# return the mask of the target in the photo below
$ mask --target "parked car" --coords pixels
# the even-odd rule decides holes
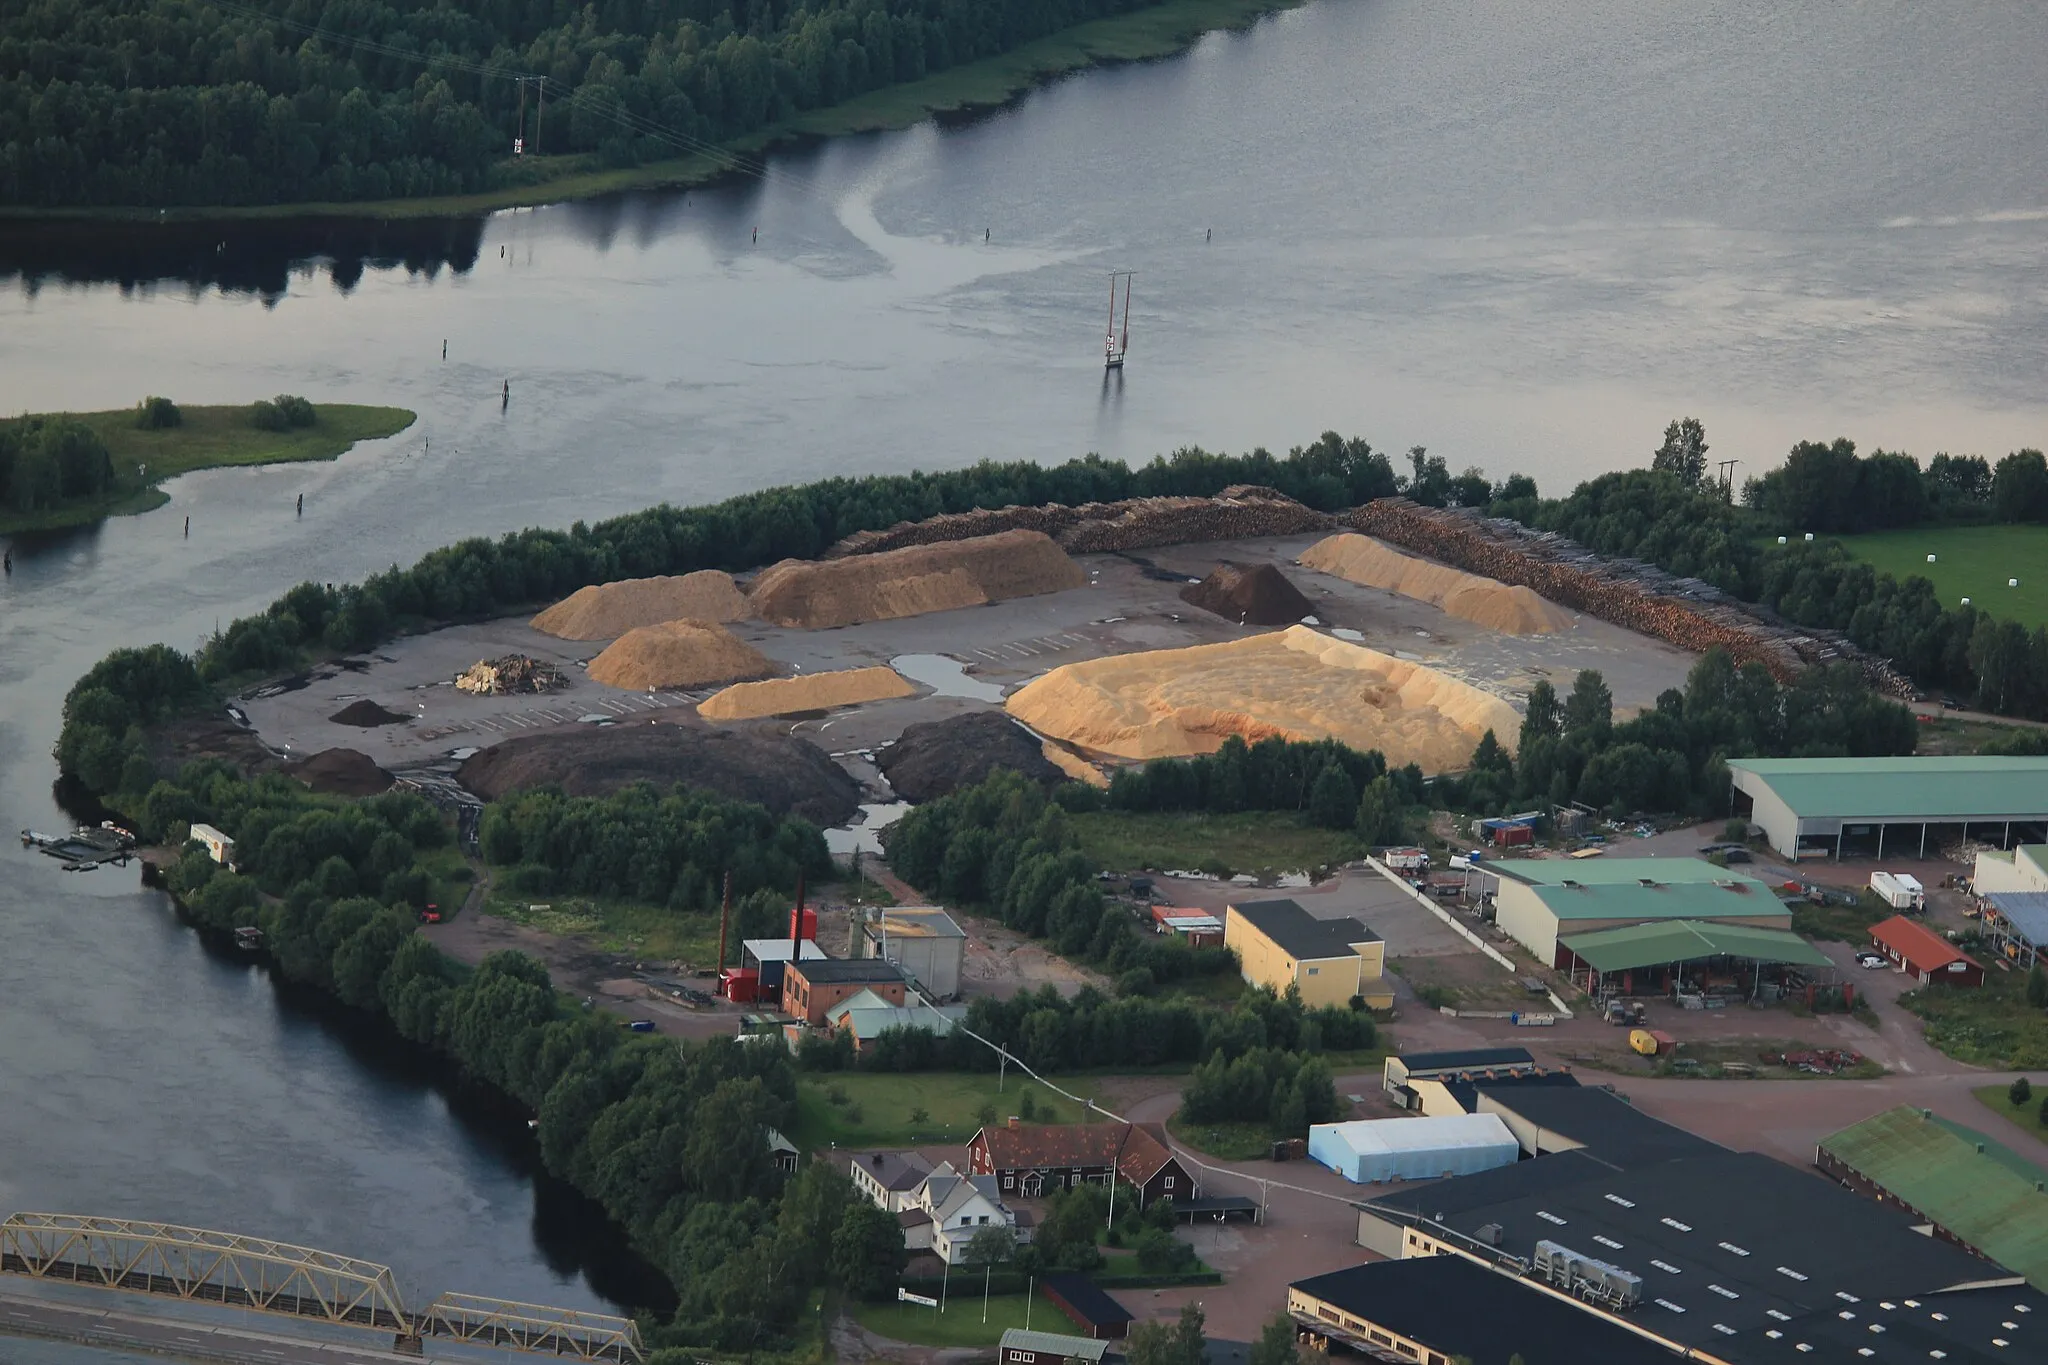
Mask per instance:
[[[1857,959],[1858,965],[1867,969],[1883,969],[1890,965],[1885,957],[1875,953],[1868,952],[1858,954]]]

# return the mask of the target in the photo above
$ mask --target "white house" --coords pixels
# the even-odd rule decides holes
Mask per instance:
[[[930,1216],[930,1249],[951,1265],[965,1261],[968,1246],[975,1234],[991,1226],[1007,1226],[1016,1232],[1016,1218],[1000,1200],[994,1176],[965,1176],[949,1163],[942,1163],[923,1183],[915,1205]]]
[[[877,1152],[855,1155],[849,1159],[849,1173],[857,1189],[886,1213],[899,1214],[917,1206],[925,1179],[933,1173],[930,1163],[913,1151]]]

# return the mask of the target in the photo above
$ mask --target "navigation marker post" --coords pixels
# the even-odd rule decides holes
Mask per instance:
[[[1105,368],[1119,370],[1123,368],[1128,346],[1128,318],[1131,284],[1135,271],[1112,271],[1110,278],[1108,327],[1105,343]],[[1123,282],[1124,297],[1122,327],[1117,326],[1117,289],[1119,279]]]

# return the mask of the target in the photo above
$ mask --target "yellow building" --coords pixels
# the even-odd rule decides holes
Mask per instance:
[[[1378,935],[1354,918],[1317,919],[1290,898],[1227,906],[1225,914],[1225,946],[1237,953],[1245,981],[1284,993],[1290,985],[1297,988],[1304,1003],[1311,1007],[1344,1005],[1359,995],[1371,1009],[1387,1009],[1393,1004],[1393,990],[1385,978],[1385,945]]]

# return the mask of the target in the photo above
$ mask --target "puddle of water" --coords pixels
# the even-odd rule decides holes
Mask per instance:
[[[862,804],[859,819],[850,825],[823,831],[829,852],[838,856],[850,856],[857,847],[868,853],[879,852],[879,832],[895,822],[912,808],[908,802]]]
[[[1332,627],[1329,632],[1334,637],[1344,641],[1359,642],[1365,638],[1362,632],[1350,628]]]
[[[978,681],[966,676],[965,666],[955,659],[940,654],[907,654],[890,659],[890,666],[908,679],[932,688],[938,695],[994,702],[1003,700],[1003,689],[999,686]]]

